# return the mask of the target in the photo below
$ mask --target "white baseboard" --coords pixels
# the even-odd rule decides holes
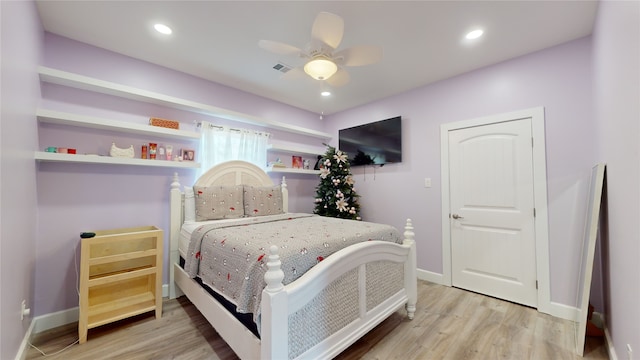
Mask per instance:
[[[618,358],[615,349],[612,345],[613,344],[610,333],[607,327],[604,328],[605,336],[605,340],[609,357],[610,360],[618,360]]]
[[[25,359],[29,344],[35,334],[78,321],[79,317],[79,310],[78,306],[73,308],[60,311],[35,317],[31,321],[31,323],[24,337],[18,352],[16,356],[15,360],[23,360]],[[169,292],[169,288],[168,284],[163,284],[162,289],[162,294],[163,298],[168,297]]]
[[[25,360],[29,344],[35,335],[41,332],[78,321],[79,317],[79,307],[65,310],[36,317],[33,318],[29,327],[23,338],[21,345],[17,354],[16,355],[15,360]]]
[[[36,334],[48,330],[75,322],[77,322],[79,318],[79,310],[78,306],[73,308],[64,310],[36,317],[32,320],[35,322],[34,334]]]
[[[64,325],[78,321],[79,317],[79,310],[78,306],[73,308],[64,310],[36,317],[32,319],[33,334],[35,334]],[[162,289],[162,297],[168,297],[168,292],[169,288],[168,284],[163,284]]]
[[[438,284],[442,284],[443,275],[425,270],[419,269],[418,267],[417,272],[417,277],[418,279],[427,281]]]
[[[610,360],[618,360],[618,359],[612,340],[610,333],[606,325],[604,314],[597,312],[593,312],[593,322],[597,325],[601,326],[604,330],[605,336],[605,345],[607,348],[608,355]]]
[[[31,321],[30,325],[27,330],[16,355],[15,360],[25,360],[26,358],[27,350],[32,337],[34,333],[35,322],[32,318]]]

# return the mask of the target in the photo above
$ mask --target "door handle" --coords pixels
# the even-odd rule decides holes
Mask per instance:
[[[452,218],[457,220],[462,219],[464,219],[464,217],[460,216],[457,214],[452,214]]]

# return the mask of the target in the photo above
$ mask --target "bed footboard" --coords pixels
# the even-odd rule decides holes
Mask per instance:
[[[298,280],[286,286],[282,284],[283,275],[277,247],[271,246],[265,281],[267,285],[262,295],[261,350],[261,359],[324,358],[334,357],[404,305],[409,319],[413,318],[416,309],[417,293],[416,258],[413,228],[409,218],[405,227],[404,240],[403,245],[379,241],[371,241],[353,245],[338,252],[327,258],[310,270]],[[329,297],[332,304],[357,303],[356,307],[328,306],[327,312],[339,312],[339,317],[343,323],[327,335],[307,333],[306,337],[313,338],[321,335],[322,339],[312,339],[313,343],[302,345],[292,338],[297,333],[288,327],[295,325],[295,318],[300,311],[307,324],[314,321],[313,314],[307,310],[316,307]],[[332,315],[321,311],[317,321],[325,321]],[[343,313],[347,308],[352,309],[350,314]],[[313,302],[313,306],[307,306]]]

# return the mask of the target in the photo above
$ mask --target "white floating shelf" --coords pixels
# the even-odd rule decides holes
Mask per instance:
[[[271,120],[259,118],[254,116],[184,99],[119,84],[42,66],[39,69],[40,80],[44,82],[66,86],[115,96],[169,107],[215,117],[284,131],[324,139],[332,139],[330,134],[315,130]]]
[[[284,168],[274,167],[270,167],[266,169],[268,173],[292,173],[303,174],[316,175],[320,174],[320,171],[318,170],[301,169],[297,168]]]
[[[122,158],[106,156],[94,155],[71,154],[44,152],[35,152],[35,159],[39,161],[50,162],[66,162],[79,163],[102,164],[128,165],[143,166],[167,167],[176,168],[199,168],[201,164],[193,162],[182,162],[176,161],[158,160],[131,158]]]
[[[301,147],[296,145],[292,145],[272,144],[273,145],[268,145],[267,150],[273,152],[279,152],[292,154],[307,155],[321,155],[325,153],[326,149],[321,148]]]
[[[189,131],[159,127],[134,123],[105,119],[43,109],[38,109],[36,113],[39,122],[90,128],[117,131],[127,133],[149,135],[165,138],[170,138],[190,140],[200,140],[200,133]]]

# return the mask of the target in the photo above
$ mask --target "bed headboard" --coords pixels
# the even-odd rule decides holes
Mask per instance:
[[[241,185],[264,186],[273,186],[273,182],[269,176],[261,169],[255,165],[244,161],[230,161],[219,164],[213,167],[205,173],[196,181],[195,185],[200,186],[207,186],[218,185],[222,186],[229,185]]]
[[[272,179],[260,168],[253,164],[243,161],[230,161],[219,164],[213,167],[196,180],[194,185],[205,186],[249,185],[256,186],[274,186]],[[170,274],[169,295],[171,299],[181,295],[176,293],[176,288],[174,283],[173,268],[173,264],[178,262],[179,258],[178,247],[181,226],[184,220],[184,197],[178,177],[176,173],[171,184],[170,199],[170,227],[169,231],[170,249]],[[282,189],[283,207],[284,212],[288,212],[288,191],[284,176],[281,185]]]

